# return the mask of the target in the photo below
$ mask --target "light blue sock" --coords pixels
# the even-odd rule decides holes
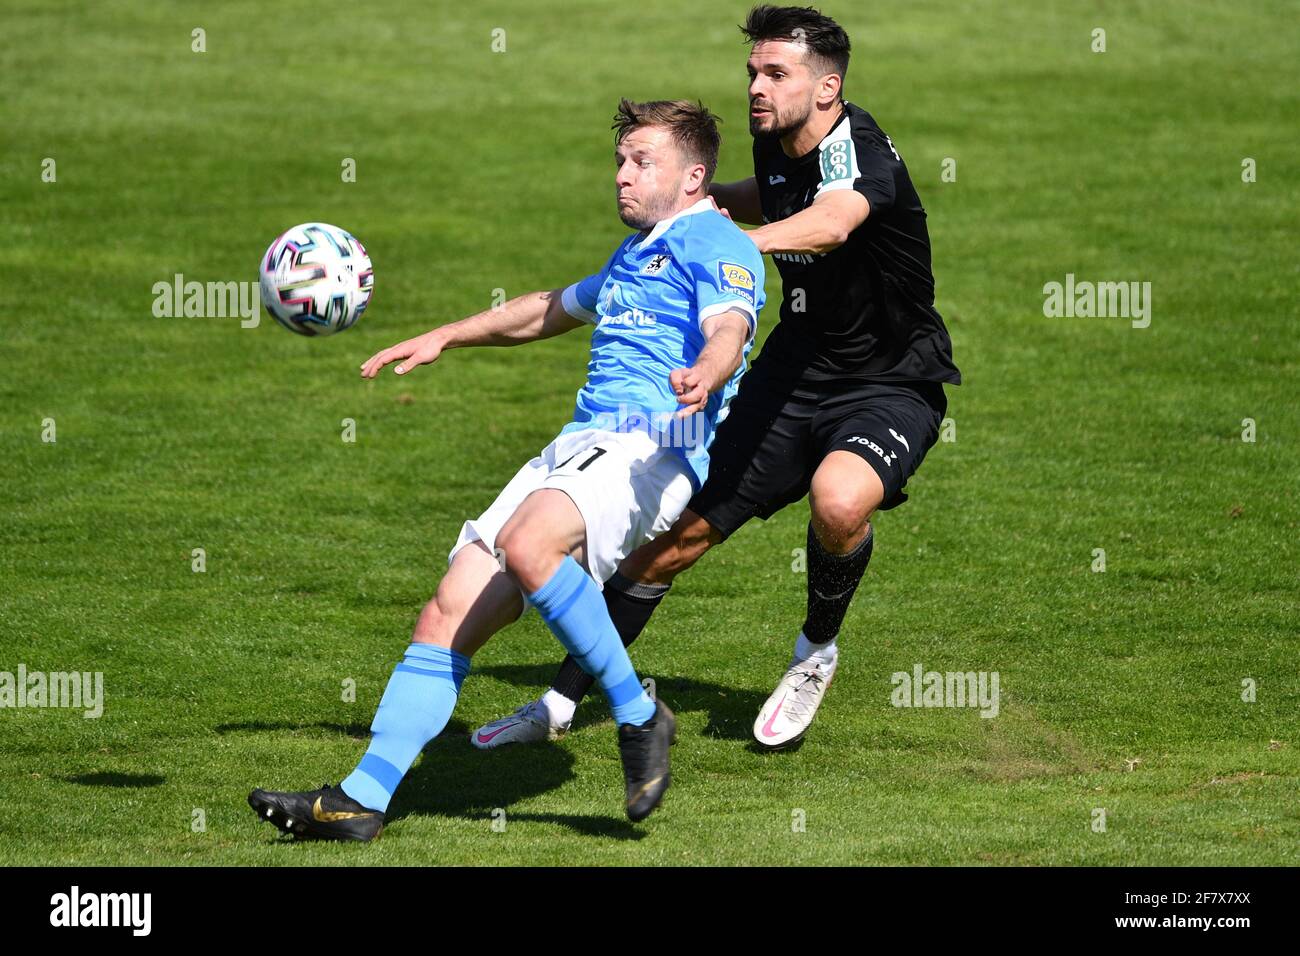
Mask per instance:
[[[566,556],[553,576],[528,598],[547,625],[583,669],[598,681],[608,700],[617,724],[643,725],[655,715],[655,705],[644,691],[611,619],[599,588],[571,557]]]
[[[390,678],[371,726],[372,740],[356,769],[340,784],[346,795],[367,807],[384,813],[396,788],[426,743],[444,730],[454,708],[460,687],[470,667],[470,659],[452,649],[421,643],[411,643]]]

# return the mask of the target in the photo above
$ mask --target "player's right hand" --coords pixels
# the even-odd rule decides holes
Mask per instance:
[[[709,391],[699,370],[695,368],[681,368],[670,371],[670,384],[679,403],[683,406],[675,414],[675,419],[681,420],[705,408],[709,399]]]
[[[361,366],[361,375],[365,378],[374,378],[383,367],[395,361],[399,362],[395,370],[396,374],[403,375],[419,365],[430,364],[437,360],[442,350],[442,343],[435,330],[405,341],[376,353]]]

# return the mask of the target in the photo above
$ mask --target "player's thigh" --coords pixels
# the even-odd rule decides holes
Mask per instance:
[[[888,510],[907,500],[904,488],[937,438],[944,405],[941,386],[935,386],[938,398],[927,388],[898,385],[871,385],[835,398],[824,405],[814,426],[814,440],[823,454],[812,492],[814,510],[834,511],[867,511],[862,520],[878,509]]]
[[[677,450],[661,447],[643,432],[610,434],[576,459],[550,473],[545,486],[565,492],[581,513],[585,530],[584,565],[593,579],[603,584],[633,550],[669,530],[685,508],[693,490],[688,466]]]
[[[449,647],[471,657],[493,634],[518,619],[524,608],[523,599],[517,585],[502,569],[497,559],[481,541],[475,541],[457,552],[439,585],[435,597],[425,609],[417,626],[415,640]]]

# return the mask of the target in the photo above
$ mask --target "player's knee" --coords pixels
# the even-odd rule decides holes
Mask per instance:
[[[810,501],[814,525],[819,536],[826,544],[849,539],[858,534],[867,522],[872,510],[869,503],[854,489],[828,487],[813,490]],[[826,543],[826,538],[832,539]]]
[[[507,573],[520,584],[531,590],[535,590],[545,582],[545,566],[548,558],[544,544],[526,523],[511,519],[496,536],[496,548]]]

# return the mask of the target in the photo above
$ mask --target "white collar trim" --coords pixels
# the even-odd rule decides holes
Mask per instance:
[[[829,142],[836,139],[850,139],[852,135],[843,131],[849,122],[850,116],[846,105],[844,109],[844,114],[840,121],[835,124],[818,145],[818,149],[824,149]]]
[[[680,218],[709,210],[714,207],[710,200],[707,196],[694,204],[666,219],[659,221],[640,243],[641,246],[649,244],[664,234],[670,226]]]

